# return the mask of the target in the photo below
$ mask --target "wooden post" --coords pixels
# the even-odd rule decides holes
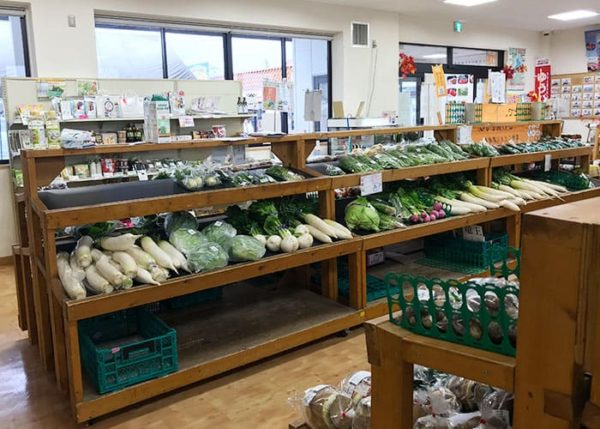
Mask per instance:
[[[69,391],[73,415],[78,417],[77,404],[83,401],[83,385],[82,370],[80,354],[78,330],[78,321],[68,321],[65,317],[64,322],[65,333],[64,337],[66,341],[66,350],[68,359]]]
[[[321,278],[322,290],[322,294],[332,300],[337,300],[338,296],[338,284],[337,259],[331,259],[322,262]],[[335,220],[335,192],[331,190],[319,192],[320,213],[321,217]]]

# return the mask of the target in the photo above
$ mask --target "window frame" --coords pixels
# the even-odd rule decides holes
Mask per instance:
[[[234,80],[234,75],[233,66],[234,60],[233,56],[232,41],[234,37],[249,39],[272,40],[279,41],[281,45],[281,61],[282,79],[287,79],[287,62],[286,41],[293,41],[294,35],[269,34],[268,32],[258,34],[241,31],[231,31],[224,29],[220,30],[217,28],[213,31],[202,29],[196,30],[192,28],[176,28],[160,23],[154,23],[150,21],[137,23],[123,22],[125,23],[99,22],[96,20],[94,28],[124,29],[148,31],[159,31],[161,35],[161,51],[162,59],[163,79],[169,79],[168,74],[168,61],[166,41],[166,34],[170,33],[189,34],[211,36],[222,36],[223,42],[224,80]],[[328,95],[328,117],[332,117],[332,84],[333,80],[332,73],[332,43],[331,39],[322,39],[327,41],[327,69],[329,90]],[[282,132],[289,133],[288,112],[281,112],[281,126]]]
[[[18,16],[20,21],[21,29],[21,36],[22,40],[25,75],[24,77],[31,77],[31,63],[28,32],[26,15],[24,13],[23,15],[19,14]],[[0,158],[0,165],[8,165],[10,162],[10,153],[8,153],[6,158]],[[3,16],[16,16],[2,13],[2,9],[0,7],[0,15]],[[8,137],[8,124],[6,121],[7,129],[7,139]]]

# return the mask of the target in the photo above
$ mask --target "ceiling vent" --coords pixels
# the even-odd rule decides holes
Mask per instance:
[[[352,37],[352,47],[369,47],[369,23],[352,22],[352,29],[351,33]]]

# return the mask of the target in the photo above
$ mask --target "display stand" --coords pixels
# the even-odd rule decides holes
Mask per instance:
[[[371,249],[472,225],[504,219],[513,242],[518,242],[520,215],[505,209],[454,217],[427,224],[362,236],[325,245],[319,245],[291,254],[283,254],[252,262],[232,265],[216,271],[179,277],[157,286],[145,285],[116,293],[91,297],[76,301],[67,300],[57,275],[55,232],[63,227],[151,214],[315,192],[319,194],[321,216],[335,219],[335,188],[360,184],[360,174],[335,177],[319,175],[305,162],[317,141],[359,135],[386,135],[428,130],[441,139],[454,139],[456,127],[437,127],[398,128],[291,135],[275,139],[252,138],[237,141],[205,140],[179,143],[101,146],[79,150],[62,150],[24,151],[25,200],[32,266],[33,292],[40,353],[47,368],[54,367],[59,386],[69,390],[74,418],[80,423],[209,377],[360,324],[367,319],[383,314],[384,308],[380,303],[367,304],[366,283],[366,252]],[[277,302],[284,307],[302,304],[307,310],[291,325],[277,324],[282,312],[269,313],[273,330],[256,335],[250,332],[241,340],[223,334],[221,346],[212,354],[197,348],[180,353],[180,368],[177,372],[100,396],[90,387],[82,373],[79,351],[78,320],[247,280],[268,274],[296,268],[301,269],[317,262],[322,262],[321,295],[291,287]],[[38,196],[38,187],[47,185],[62,169],[69,158],[105,154],[127,156],[172,153],[179,158],[186,152],[230,145],[268,144],[284,164],[302,171],[309,177],[301,181],[203,191],[143,198],[120,199],[104,203],[57,209],[48,208]],[[445,163],[428,166],[386,171],[382,173],[384,182],[464,171],[475,171],[478,184],[490,184],[492,164],[497,157]],[[336,257],[349,256],[349,306],[337,303],[338,288]],[[584,164],[591,154],[590,147],[568,152],[555,151],[552,158],[579,157]],[[257,317],[252,303],[240,300],[240,317]],[[594,189],[575,194],[572,198],[585,198],[598,192]],[[195,328],[200,333],[204,327],[200,319]],[[563,203],[559,199],[549,200],[548,205]],[[519,158],[511,158],[510,164],[519,164]],[[532,162],[527,154],[521,162]]]

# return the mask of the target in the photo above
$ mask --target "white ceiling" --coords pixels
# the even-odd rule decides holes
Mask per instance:
[[[434,16],[456,20],[461,20],[466,23],[474,22],[503,27],[516,28],[526,30],[546,31],[573,28],[596,24],[600,24],[600,16],[588,19],[566,22],[548,19],[548,15],[579,9],[595,10],[600,13],[600,0],[498,0],[494,2],[477,6],[468,7],[446,4],[441,0],[312,0],[317,2],[384,10],[397,12],[409,16]]]

